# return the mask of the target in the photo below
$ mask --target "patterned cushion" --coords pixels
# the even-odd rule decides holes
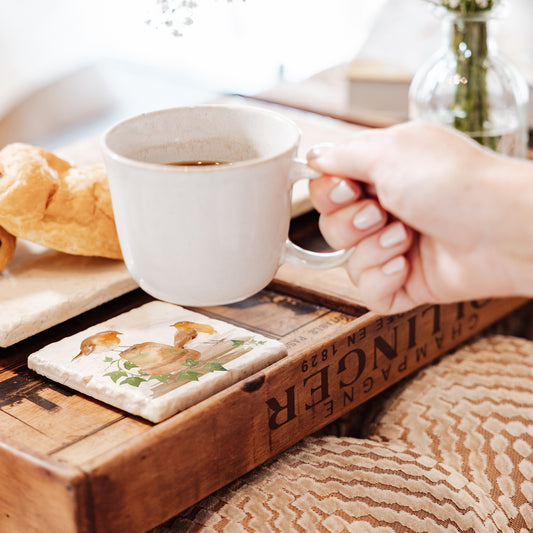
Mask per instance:
[[[513,337],[494,336],[476,341],[428,368],[390,393],[388,399],[368,422],[371,430],[366,438],[319,436],[310,437],[278,457],[202,501],[177,517],[155,529],[153,533],[232,532],[448,532],[533,532],[533,343]]]
[[[394,445],[350,438],[325,437],[307,439],[273,461],[237,481],[191,508],[180,516],[154,531],[158,533],[177,532],[293,532],[335,532],[350,531],[407,532],[492,532],[505,531],[505,515],[480,488],[450,467],[437,463],[434,459],[410,450],[402,450]]]
[[[380,415],[375,418],[372,439],[404,445],[404,448],[413,449],[453,468],[482,488],[504,511],[513,530],[527,532],[533,531],[533,343],[524,339],[502,336],[492,336],[468,345],[421,372],[398,393],[392,396]]]

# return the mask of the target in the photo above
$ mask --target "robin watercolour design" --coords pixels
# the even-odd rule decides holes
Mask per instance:
[[[287,352],[283,344],[251,331],[163,302],[152,302],[41,349],[29,357],[27,366],[37,372],[83,393],[154,422],[158,422],[208,397],[285,356]]]

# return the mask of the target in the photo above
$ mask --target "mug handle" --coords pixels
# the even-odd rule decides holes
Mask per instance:
[[[328,269],[340,266],[345,263],[353,251],[353,248],[324,253],[307,250],[296,245],[288,238],[285,243],[284,252],[280,263],[286,263],[313,269]],[[294,159],[290,174],[291,185],[300,180],[305,179],[315,179],[323,175],[322,174],[310,168],[304,160],[298,159]]]

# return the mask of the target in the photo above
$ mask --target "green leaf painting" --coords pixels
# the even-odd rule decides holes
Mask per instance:
[[[114,371],[104,374],[104,376],[110,377],[112,381],[117,382],[120,378],[128,376],[127,372],[125,372],[121,370],[116,370],[118,371]]]
[[[139,376],[130,376],[120,382],[120,385],[130,385],[134,387],[138,387],[141,383],[146,381],[147,380]]]
[[[173,326],[176,331],[173,345],[150,341],[127,346],[119,345],[121,333],[114,331],[100,332],[82,341],[81,351],[75,358],[95,354],[100,351],[108,351],[103,360],[107,365],[103,375],[120,386],[140,387],[143,383],[152,382],[168,385],[186,382],[198,382],[202,376],[215,372],[227,372],[226,363],[243,355],[257,346],[265,344],[266,340],[219,338],[209,344],[211,358],[202,359],[202,353],[195,348],[186,347],[188,342],[196,338],[199,332],[212,335],[216,332],[212,326],[190,322],[176,322]],[[109,351],[119,352],[116,357],[109,355]],[[217,350],[212,350],[213,346],[221,347]]]

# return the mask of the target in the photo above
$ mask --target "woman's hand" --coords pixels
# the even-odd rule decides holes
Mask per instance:
[[[311,197],[316,208],[321,213],[320,228],[327,242],[335,248],[356,248],[346,267],[351,278],[358,287],[361,298],[370,309],[380,313],[401,312],[424,303],[440,303],[492,296],[533,295],[533,165],[526,161],[504,157],[482,148],[475,142],[451,129],[429,124],[412,122],[386,129],[364,131],[345,143],[335,146],[317,146],[308,153],[308,164],[325,175],[310,182]]]

